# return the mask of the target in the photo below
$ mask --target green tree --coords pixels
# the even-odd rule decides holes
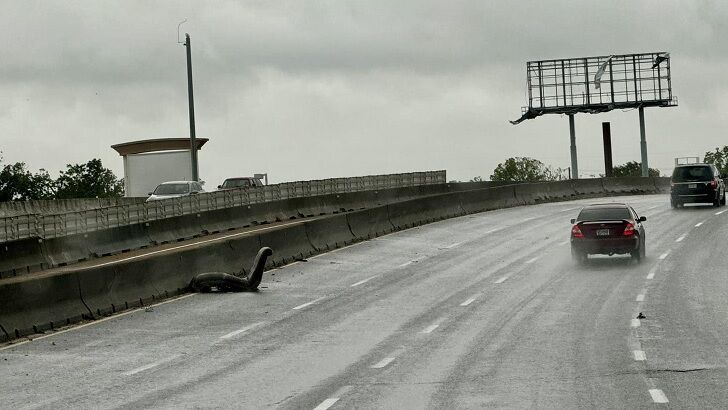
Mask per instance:
[[[54,183],[47,171],[41,169],[38,173],[34,174],[27,169],[25,163],[21,162],[17,162],[13,164],[5,164],[0,171],[0,201],[24,200],[45,199],[52,199],[54,195]],[[2,157],[0,154],[0,166],[2,162]]]
[[[642,176],[642,169],[641,162],[631,161],[622,165],[614,166],[613,169],[613,177],[638,176]],[[659,177],[660,173],[658,169],[653,168],[649,168],[648,173],[649,177]]]
[[[100,159],[93,159],[85,164],[67,164],[67,171],[61,171],[59,176],[56,181],[56,199],[82,198],[97,198],[120,197],[124,195],[124,190],[123,181],[116,178],[111,170],[104,168]]]
[[[547,181],[552,181],[561,179],[562,169],[554,170],[544,164],[539,160],[527,157],[516,157],[514,158],[508,158],[505,162],[500,164],[494,169],[493,173],[490,177],[490,181],[534,182]]]
[[[721,149],[716,147],[714,152],[706,152],[704,158],[704,162],[716,165],[719,170],[721,175],[724,175],[728,174],[728,146],[725,146]]]

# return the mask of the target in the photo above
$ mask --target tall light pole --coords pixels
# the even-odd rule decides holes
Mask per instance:
[[[189,110],[190,132],[190,139],[192,170],[192,179],[199,182],[198,164],[195,127],[194,109],[193,88],[191,56],[191,43],[189,34],[185,33],[186,40],[184,44],[186,48],[187,67],[188,89]]]

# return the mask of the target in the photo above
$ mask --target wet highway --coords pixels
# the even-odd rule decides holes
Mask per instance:
[[[728,229],[728,208],[696,207],[672,210],[665,194],[573,201],[499,210],[447,220],[377,238],[264,273],[259,293],[193,294],[19,344],[0,347],[0,408],[279,408],[294,409],[359,408],[647,408],[662,406],[685,408],[728,408],[728,276],[724,262]],[[584,203],[625,201],[646,217],[647,259],[638,265],[626,257],[593,257],[585,267],[574,264],[569,254],[569,221]]]

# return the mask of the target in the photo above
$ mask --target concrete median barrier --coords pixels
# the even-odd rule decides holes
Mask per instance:
[[[268,267],[282,265],[297,260],[303,259],[316,253],[316,250],[310,242],[308,238],[303,222],[290,225],[274,228],[265,231],[258,234],[261,247],[268,247],[272,248],[274,252],[271,258],[268,258],[266,264]]]
[[[141,249],[149,246],[154,243],[149,237],[146,228],[143,223],[141,224],[128,225],[116,228],[91,232],[87,234],[79,234],[85,238],[86,247],[90,252],[96,258],[108,255],[125,252],[132,250]]]
[[[57,267],[77,263],[93,257],[92,253],[88,247],[88,242],[85,234],[77,234],[43,240],[41,244],[43,253],[50,266]]]
[[[355,239],[349,227],[346,215],[341,214],[305,222],[306,231],[309,241],[317,252],[322,252],[351,244]]]
[[[30,277],[21,277],[0,281],[0,323],[11,339],[45,331],[79,321],[85,317],[89,317],[90,313],[81,300],[77,275],[71,273],[52,275],[42,275]]]
[[[0,244],[0,279],[13,277],[38,271],[49,267],[49,264],[42,252],[41,241],[39,238],[29,238],[23,240],[8,242]]]
[[[168,243],[196,237],[202,235],[204,231],[201,224],[201,214],[188,214],[148,222],[144,223],[145,229],[148,236],[154,243],[159,244]]]
[[[166,252],[153,256],[112,264],[77,271],[81,296],[86,305],[94,316],[101,316],[125,309],[151,304],[157,300],[175,295],[185,291],[191,279],[198,273],[188,266],[183,265],[180,252]]]
[[[602,178],[596,178],[594,179],[583,179],[571,180],[571,183],[576,194],[580,196],[588,196],[603,195],[605,192]]]
[[[393,203],[388,205],[388,209],[390,220],[393,226],[399,229],[403,229],[451,217],[462,215],[466,213],[462,208],[455,194],[441,194],[414,199],[406,201]]]
[[[654,177],[655,186],[656,190],[660,193],[669,193],[671,185],[670,184],[670,177],[656,177],[655,179]]]
[[[516,206],[520,204],[515,195],[515,185],[511,185],[485,189],[481,189],[457,192],[457,196],[461,206],[466,213],[473,213]]]
[[[605,192],[613,194],[637,194],[654,193],[657,191],[653,179],[649,177],[622,177],[618,178],[604,178],[603,181]]]
[[[349,227],[354,237],[359,240],[368,239],[393,232],[395,228],[390,221],[387,205],[348,213],[347,212],[346,216]]]
[[[516,198],[524,204],[534,204],[553,201],[558,201],[570,199],[577,195],[570,181],[556,181],[549,182],[526,184],[520,184],[514,186]]]

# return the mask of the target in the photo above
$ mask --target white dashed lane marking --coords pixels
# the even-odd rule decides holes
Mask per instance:
[[[645,295],[643,294],[639,294],[638,296],[637,294],[636,301],[639,302],[643,302],[645,298]]]
[[[178,358],[181,355],[174,355],[157,361],[141,367],[126,372],[123,374],[129,376],[149,370]]]
[[[669,402],[666,396],[662,390],[658,389],[650,389],[649,392],[652,398],[653,402],[658,403],[667,403]]]
[[[538,257],[533,257],[535,258],[530,259],[525,262],[525,264],[531,264],[539,259]]]
[[[439,324],[432,324],[421,331],[421,333],[427,334],[430,333],[439,327]]]
[[[366,283],[371,280],[377,277],[378,276],[373,276],[355,283],[349,286],[351,287],[355,287],[363,284]]]
[[[636,319],[636,318],[631,320],[631,327],[636,328],[636,327],[640,327],[640,319]]]
[[[326,298],[324,297],[322,297],[317,299],[292,308],[294,310],[298,310],[303,309],[320,301]]]
[[[509,277],[508,276],[504,276],[498,279],[493,283],[497,284],[500,284],[506,281]]]
[[[476,301],[474,300],[477,299],[477,296],[473,296],[473,297],[460,304],[460,306],[467,306],[472,303]]]
[[[332,406],[339,400],[338,396],[337,398],[330,398],[325,400],[317,406],[314,410],[326,410],[330,408]]]
[[[400,267],[405,267],[415,262],[413,261],[409,261],[404,263],[400,265],[398,266]]]
[[[640,350],[634,350],[633,353],[635,362],[636,361],[644,361],[646,360],[646,356],[644,351]]]
[[[725,210],[721,210],[723,211],[716,212],[715,215],[720,215],[725,212],[727,211]]]
[[[445,247],[445,249],[451,249],[456,247],[462,244],[461,242],[457,242],[459,243],[454,243]]]
[[[252,324],[243,328],[229,333],[225,335],[220,337],[220,339],[224,339],[223,340],[232,338],[247,331],[255,328],[265,323],[266,322],[259,322]]]
[[[395,360],[395,358],[393,357],[386,357],[379,362],[371,366],[371,368],[376,369],[384,368],[385,367]]]
[[[658,267],[657,265],[656,265],[652,267],[648,274],[646,278],[647,280],[651,280],[654,278],[656,271]]]
[[[658,259],[663,260],[668,256],[670,252],[668,251],[660,255]]]
[[[701,227],[699,226],[703,225],[704,222],[700,222],[696,224],[695,227]]]
[[[684,240],[686,236],[687,235],[682,235],[676,239],[676,242],[680,242]]]

